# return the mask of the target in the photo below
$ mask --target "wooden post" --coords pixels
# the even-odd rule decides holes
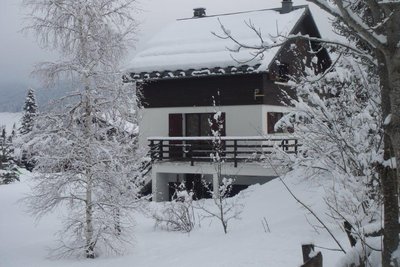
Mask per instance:
[[[237,140],[234,140],[234,167],[237,167],[238,163],[237,165]]]
[[[162,160],[163,160],[163,143],[162,139],[159,143],[159,159]]]
[[[323,267],[323,258],[321,252],[319,252],[315,255],[312,255],[312,257],[310,257],[310,253],[314,252],[314,245],[312,244],[304,244],[306,245],[302,245],[302,249],[303,257],[304,264],[300,266],[303,267]]]
[[[149,144],[150,148],[150,154],[151,160],[153,163],[155,159],[154,158],[154,142],[152,139],[150,142],[150,146]]]
[[[188,157],[190,158],[191,166],[194,166],[194,161],[193,157],[192,144],[189,144],[188,151]]]
[[[305,244],[301,246],[303,247],[302,248],[303,262],[305,263],[310,260],[310,256],[309,256],[311,252],[314,252],[314,245],[312,244]]]

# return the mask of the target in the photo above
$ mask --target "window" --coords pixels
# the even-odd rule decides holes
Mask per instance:
[[[283,129],[278,129],[276,132],[274,128],[276,123],[282,118],[284,114],[280,112],[268,112],[267,115],[267,126],[268,134],[279,133],[283,133]]]
[[[186,136],[211,136],[211,128],[216,129],[217,129],[217,123],[214,119],[214,113],[187,113],[189,114],[185,114],[186,134]],[[224,136],[225,134],[225,115],[226,114],[222,113],[221,118],[221,122],[220,122],[223,126],[221,135]],[[210,124],[210,120],[211,122],[211,127]]]
[[[211,136],[211,129],[218,130],[218,124],[214,118],[214,113],[189,113],[185,114],[177,113],[175,114],[169,114],[169,136]],[[220,122],[218,123],[222,124],[222,130],[221,135],[224,136],[225,134],[225,113],[221,113]],[[209,125],[211,120],[211,126]]]
[[[286,114],[279,112],[268,112],[267,115],[267,128],[268,134],[279,133],[293,133],[294,131],[294,127],[280,128],[275,131],[275,124]]]

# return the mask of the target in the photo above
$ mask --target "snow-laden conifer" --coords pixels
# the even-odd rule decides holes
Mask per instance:
[[[26,98],[23,107],[23,115],[21,119],[21,125],[18,132],[22,136],[26,135],[32,131],[36,118],[38,114],[38,108],[36,100],[35,92],[31,87],[27,92]],[[33,151],[28,152],[25,150],[21,150],[19,157],[20,157],[19,162],[20,166],[25,168],[30,171],[34,168],[34,163],[33,159],[28,155],[33,153]],[[21,142],[22,140],[18,139],[16,142],[16,147],[20,147],[22,145]]]
[[[19,132],[23,135],[28,133],[32,131],[33,126],[36,115],[37,115],[38,109],[36,101],[35,93],[33,89],[29,89],[27,92],[26,98],[23,107],[23,116],[21,120],[21,126],[19,130]]]
[[[14,160],[14,149],[11,138],[7,136],[5,127],[1,125],[0,130],[0,184],[9,184],[15,181],[19,181],[19,173],[18,168]]]

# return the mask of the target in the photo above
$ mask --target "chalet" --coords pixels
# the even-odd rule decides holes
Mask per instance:
[[[305,64],[314,64],[321,70],[329,66],[330,60],[326,50],[319,48],[318,44],[300,40],[265,51],[262,55],[254,56],[254,50],[243,48],[239,49],[231,39],[217,37],[222,34],[221,24],[238,40],[249,45],[258,45],[262,42],[277,42],[283,36],[298,34],[321,37],[308,6],[293,6],[292,2],[284,0],[280,8],[216,15],[207,15],[204,8],[195,8],[193,17],[179,20],[168,26],[151,39],[144,50],[136,55],[129,65],[128,73],[124,78],[128,81],[136,81],[143,107],[141,116],[139,141],[143,146],[150,145],[152,161],[151,182],[154,201],[167,201],[171,194],[170,187],[172,183],[186,181],[188,187],[194,187],[198,195],[202,196],[200,179],[205,179],[216,187],[219,183],[215,167],[210,157],[212,152],[211,135],[213,116],[217,111],[221,114],[224,165],[222,170],[224,176],[235,177],[235,190],[239,190],[251,184],[267,182],[277,175],[273,168],[262,168],[259,159],[270,152],[272,147],[279,147],[290,153],[296,153],[297,143],[288,133],[274,129],[274,125],[290,108],[284,104],[284,92],[291,93],[287,86],[283,86],[289,75],[298,75],[303,73]],[[259,35],[248,25],[255,25]]]

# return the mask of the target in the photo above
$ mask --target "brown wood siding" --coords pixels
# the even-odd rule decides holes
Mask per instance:
[[[240,105],[257,105],[262,104],[281,105],[282,96],[278,87],[270,81],[266,73],[258,74],[241,74],[221,76],[214,76],[194,77],[148,81],[140,85],[141,91],[139,95],[142,104],[145,108],[168,107],[212,106],[214,98],[217,106]],[[255,89],[259,89],[259,92],[255,98]]]
[[[264,81],[265,94],[264,99],[264,104],[277,105],[282,105],[282,103],[289,104],[286,97],[281,92],[283,91],[291,97],[295,99],[295,91],[288,87],[274,84],[274,81],[280,81],[279,72],[279,64],[286,64],[288,67],[289,76],[299,76],[304,75],[305,66],[310,66],[312,65],[311,61],[315,54],[310,53],[311,47],[315,52],[318,48],[318,44],[312,43],[310,48],[310,43],[305,40],[298,40],[291,43],[289,43],[281,47],[279,54],[276,56],[275,61],[271,63],[269,71],[269,80]],[[307,35],[315,37],[320,37],[320,34],[310,13],[307,13],[293,30],[294,34],[300,33],[303,35]],[[326,49],[322,49],[317,53],[318,63],[314,68],[317,72],[321,72],[327,69],[331,64],[331,60]],[[295,49],[291,48],[292,44],[296,45]]]
[[[286,96],[287,95],[294,97],[295,95],[295,90],[294,90],[289,87],[275,84],[275,82],[271,80],[267,77],[265,77],[264,80],[263,86],[264,86],[263,90],[264,94],[263,99],[263,104],[270,105],[280,106],[289,104],[288,99]]]
[[[282,90],[294,98],[295,92],[291,89],[281,85],[276,85],[274,81],[282,81],[279,76],[280,69],[279,64],[286,64],[289,75],[303,75],[305,66],[306,65],[310,66],[313,54],[307,52],[311,50],[308,41],[299,40],[294,42],[296,49],[292,49],[291,44],[284,45],[280,50],[275,61],[271,63],[268,73],[239,74],[176,78],[153,80],[149,80],[139,85],[140,90],[139,95],[142,104],[145,108],[168,107],[180,107],[209,106],[213,105],[214,98],[217,106],[240,105],[257,105],[261,104],[274,105],[282,105],[286,101]],[[318,30],[310,13],[307,13],[294,29],[293,33],[300,33],[320,37]],[[324,70],[332,63],[326,50],[322,49],[318,54],[318,64],[317,71]],[[310,45],[315,48],[318,44]]]
[[[279,63],[287,64],[289,68],[289,75],[298,76],[303,74],[305,66],[312,66],[311,60],[314,56],[314,54],[308,51],[319,51],[316,55],[318,59],[318,64],[313,66],[316,72],[321,72],[327,69],[331,64],[331,60],[326,49],[318,49],[320,44],[313,42],[311,44],[305,40],[298,40],[287,44],[282,47],[279,54],[277,56],[275,62],[272,62],[270,66],[271,80],[279,80]],[[321,37],[317,27],[310,13],[308,12],[293,30],[294,35],[300,33],[303,35],[308,35],[314,37]],[[296,45],[295,50],[290,46]]]

